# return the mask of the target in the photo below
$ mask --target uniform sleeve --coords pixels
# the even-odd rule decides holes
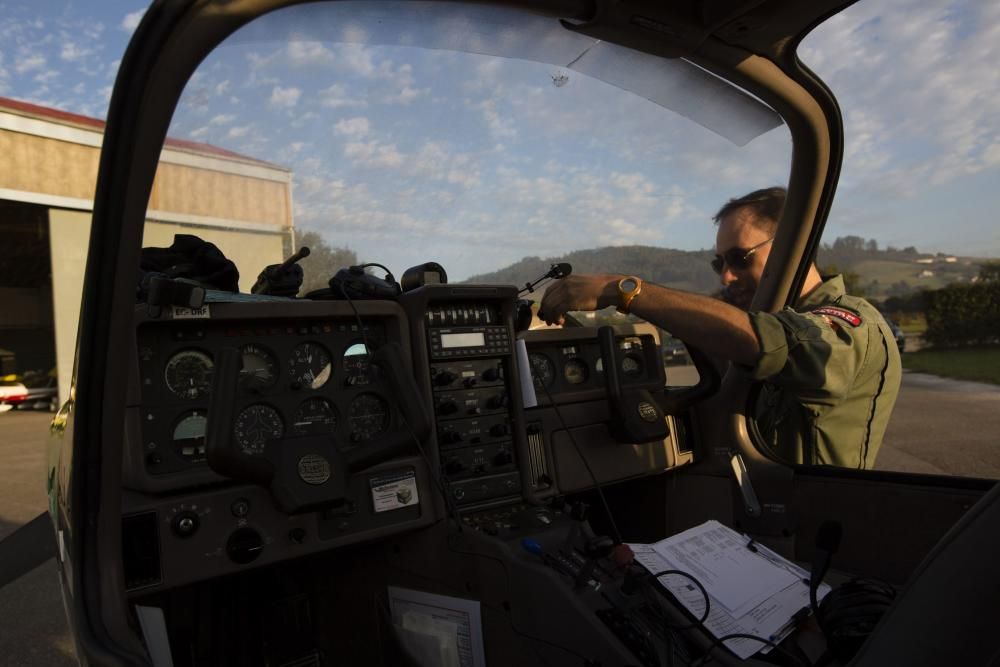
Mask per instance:
[[[833,405],[847,394],[864,362],[867,353],[868,337],[868,322],[860,322],[856,327],[848,322],[814,313],[800,313],[787,308],[779,313],[750,313],[750,320],[760,343],[761,353],[756,364],[748,370],[754,379],[767,380],[792,391],[803,401],[820,405]]]

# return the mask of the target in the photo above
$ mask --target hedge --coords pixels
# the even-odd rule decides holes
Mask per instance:
[[[931,345],[941,347],[953,347],[1000,342],[1000,282],[987,282],[970,285],[954,285],[923,293],[928,327],[924,337]]]

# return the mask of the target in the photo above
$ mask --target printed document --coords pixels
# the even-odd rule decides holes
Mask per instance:
[[[793,618],[809,607],[808,572],[760,544],[748,548],[749,539],[716,521],[711,521],[651,545],[629,544],[637,561],[653,574],[669,569],[688,573],[706,588],[710,602],[709,615],[703,625],[716,638],[735,633],[748,634],[778,643],[794,630]],[[657,579],[695,618],[701,618],[705,609],[704,595],[688,578],[680,575],[665,575]],[[724,641],[727,648],[743,660],[760,651],[769,652],[767,645],[753,640],[740,638]],[[831,588],[822,583],[816,595],[820,600]]]

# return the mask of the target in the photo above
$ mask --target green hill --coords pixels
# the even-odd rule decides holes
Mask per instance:
[[[850,236],[836,239],[832,244],[821,246],[818,256],[818,265],[823,269],[834,269],[839,273],[845,273],[853,292],[874,300],[882,300],[891,296],[902,296],[926,289],[936,289],[952,283],[968,282],[978,274],[980,264],[989,260],[982,258],[949,256],[942,253],[934,255],[920,252],[913,247],[880,249],[875,241]],[[703,293],[712,292],[719,288],[718,278],[708,265],[715,252],[710,250],[689,251],[637,245],[606,247],[575,251],[558,257],[528,257],[500,270],[470,277],[467,282],[522,285],[543,275],[553,263],[566,262],[571,264],[575,273],[606,273],[635,274],[653,282],[681,289]]]

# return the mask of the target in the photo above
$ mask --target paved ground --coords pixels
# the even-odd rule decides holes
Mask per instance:
[[[894,415],[877,462],[878,469],[1000,478],[1000,387],[975,383],[963,383],[915,373],[906,373]],[[65,624],[54,564],[51,560],[25,577],[0,590],[0,666],[56,666],[73,664],[73,649]],[[0,415],[0,539],[45,509],[44,478],[45,441],[49,416],[45,413],[13,412]]]
[[[73,644],[67,630],[54,561],[50,560],[27,575],[0,590],[0,666],[58,666],[75,664]],[[46,510],[47,504],[44,485],[47,429],[51,414],[43,412],[14,411],[0,414],[0,540],[18,527]]]

